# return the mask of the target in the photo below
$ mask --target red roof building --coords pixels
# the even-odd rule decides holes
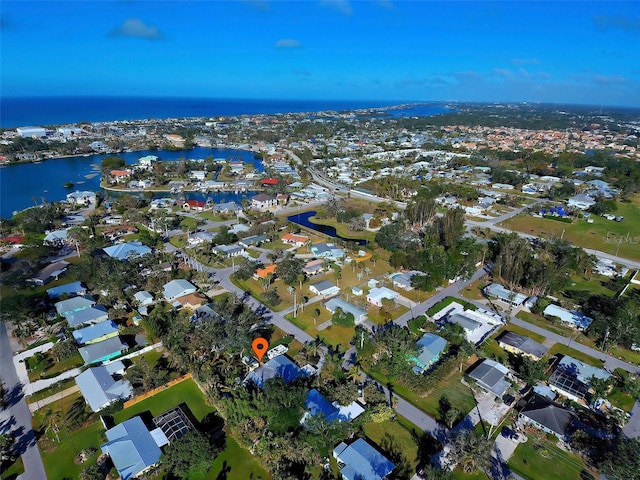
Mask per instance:
[[[274,178],[266,178],[261,180],[261,184],[264,186],[265,185],[273,186],[278,185],[278,179]]]

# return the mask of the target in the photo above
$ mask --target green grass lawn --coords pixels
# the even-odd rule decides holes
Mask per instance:
[[[611,348],[609,352],[612,355],[621,358],[629,363],[636,365],[640,365],[640,352],[636,352],[625,348],[620,346],[616,346]]]
[[[27,403],[34,403],[48,397],[56,394],[66,389],[76,385],[75,379],[71,378],[60,382],[51,386],[51,387],[44,389],[34,393],[30,396],[26,397]]]
[[[77,478],[84,467],[94,464],[100,452],[99,447],[106,440],[103,436],[104,429],[100,421],[94,422],[87,426],[64,436],[63,441],[59,444],[52,442],[47,442],[40,449],[46,473],[49,480],[62,480],[72,478]],[[76,465],[73,460],[82,450],[89,447],[98,448],[98,452],[89,458],[84,464]]]
[[[547,238],[554,236],[560,237],[564,231],[563,238],[578,246],[595,249],[608,253],[635,260],[640,260],[640,249],[634,244],[625,240],[628,234],[629,238],[640,238],[640,195],[636,195],[631,202],[616,202],[617,210],[613,213],[617,216],[624,216],[624,220],[620,222],[611,221],[602,217],[591,215],[592,223],[587,223],[586,219],[575,219],[571,225],[544,218],[535,218],[530,215],[522,214],[502,222],[500,226],[514,230]]]
[[[12,464],[7,466],[2,472],[1,478],[4,480],[14,480],[25,471],[23,463],[21,457],[18,457]]]
[[[351,239],[366,239],[370,243],[374,242],[376,233],[368,231],[351,231],[347,224],[337,222],[335,218],[327,219],[318,219],[314,216],[309,218],[310,222],[315,224],[331,226],[336,229],[337,234],[344,238]]]
[[[476,310],[477,308],[475,305],[464,301],[464,300],[454,297],[447,297],[439,302],[428,310],[427,313],[430,317],[434,315],[446,307],[455,302],[461,304],[466,308],[470,310]]]
[[[627,412],[631,412],[636,401],[636,398],[629,394],[623,392],[617,388],[614,388],[612,392],[608,395],[607,399],[616,407],[621,409]]]
[[[193,380],[189,379],[184,381],[114,414],[115,423],[118,424],[134,416],[149,410],[154,417],[182,403],[186,403],[197,420],[201,421],[207,414],[215,412],[215,409],[207,404],[204,396]]]
[[[600,368],[602,368],[604,364],[603,360],[598,359],[579,351],[561,344],[556,344],[548,351],[547,356],[549,357],[558,354],[567,355],[585,363],[586,364]]]
[[[509,460],[508,465],[513,471],[530,480],[583,480],[594,477],[589,476],[584,460],[557,447],[554,442],[550,441],[541,434],[529,432],[527,442],[519,444],[515,451],[514,456]],[[581,475],[583,471],[588,475]]]
[[[374,443],[380,446],[383,442],[383,438],[388,434],[392,439],[394,447],[401,452],[404,457],[409,463],[414,471],[419,462],[418,453],[418,446],[412,432],[396,420],[389,420],[380,423],[370,422],[364,425],[364,434]]]
[[[213,464],[206,477],[207,480],[230,479],[249,479],[258,480],[271,478],[267,471],[259,464],[254,456],[247,450],[243,448],[231,437],[227,436],[226,441],[226,449],[214,460]]]
[[[51,378],[63,372],[83,365],[84,361],[79,353],[78,353],[67,359],[57,362],[53,359],[50,353],[46,353],[44,357],[41,361],[35,363],[35,356],[31,357],[27,359],[29,369],[28,374],[30,381],[36,381],[42,378]]]
[[[547,339],[544,336],[530,331],[525,328],[510,323],[505,326],[503,330],[510,331],[522,335],[527,336],[533,340],[542,343]]]

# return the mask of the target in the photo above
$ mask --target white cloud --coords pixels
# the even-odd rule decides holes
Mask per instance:
[[[160,40],[166,38],[157,27],[147,25],[139,19],[135,18],[130,18],[126,20],[119,26],[110,32],[110,36],[119,37],[140,38],[150,40]]]
[[[321,0],[320,3],[321,5],[326,7],[331,8],[345,15],[352,15],[353,9],[351,3],[347,0]]]
[[[301,46],[301,42],[295,39],[287,38],[283,38],[285,39],[280,39],[275,43],[275,47],[278,48],[300,48]]]

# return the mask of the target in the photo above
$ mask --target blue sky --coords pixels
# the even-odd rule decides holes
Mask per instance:
[[[258,0],[248,1],[56,1],[36,2],[3,0],[0,20],[1,48],[1,95],[137,95],[228,98],[465,101],[526,101],[615,105],[640,107],[640,2],[472,2],[307,0],[291,2]]]

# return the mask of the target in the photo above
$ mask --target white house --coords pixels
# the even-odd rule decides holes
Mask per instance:
[[[585,194],[580,194],[575,196],[568,199],[567,204],[570,208],[571,207],[577,208],[582,210],[586,210],[595,204],[595,199],[589,195]]]
[[[334,285],[331,281],[327,280],[323,280],[310,285],[309,288],[310,292],[323,297],[334,295],[340,292],[340,288]]]
[[[96,200],[96,193],[89,191],[75,191],[66,195],[66,201],[71,204],[82,205],[86,205],[95,204]]]
[[[384,299],[390,299],[394,301],[398,299],[399,295],[398,293],[386,287],[380,287],[376,288],[372,288],[368,294],[366,298],[369,303],[378,307],[381,307]]]
[[[251,207],[255,209],[264,211],[274,207],[277,205],[277,199],[275,196],[266,194],[258,194],[251,199]]]
[[[190,294],[196,292],[197,288],[192,284],[188,281],[183,279],[177,279],[169,282],[163,286],[163,292],[165,300],[169,302],[173,302],[176,298]]]

